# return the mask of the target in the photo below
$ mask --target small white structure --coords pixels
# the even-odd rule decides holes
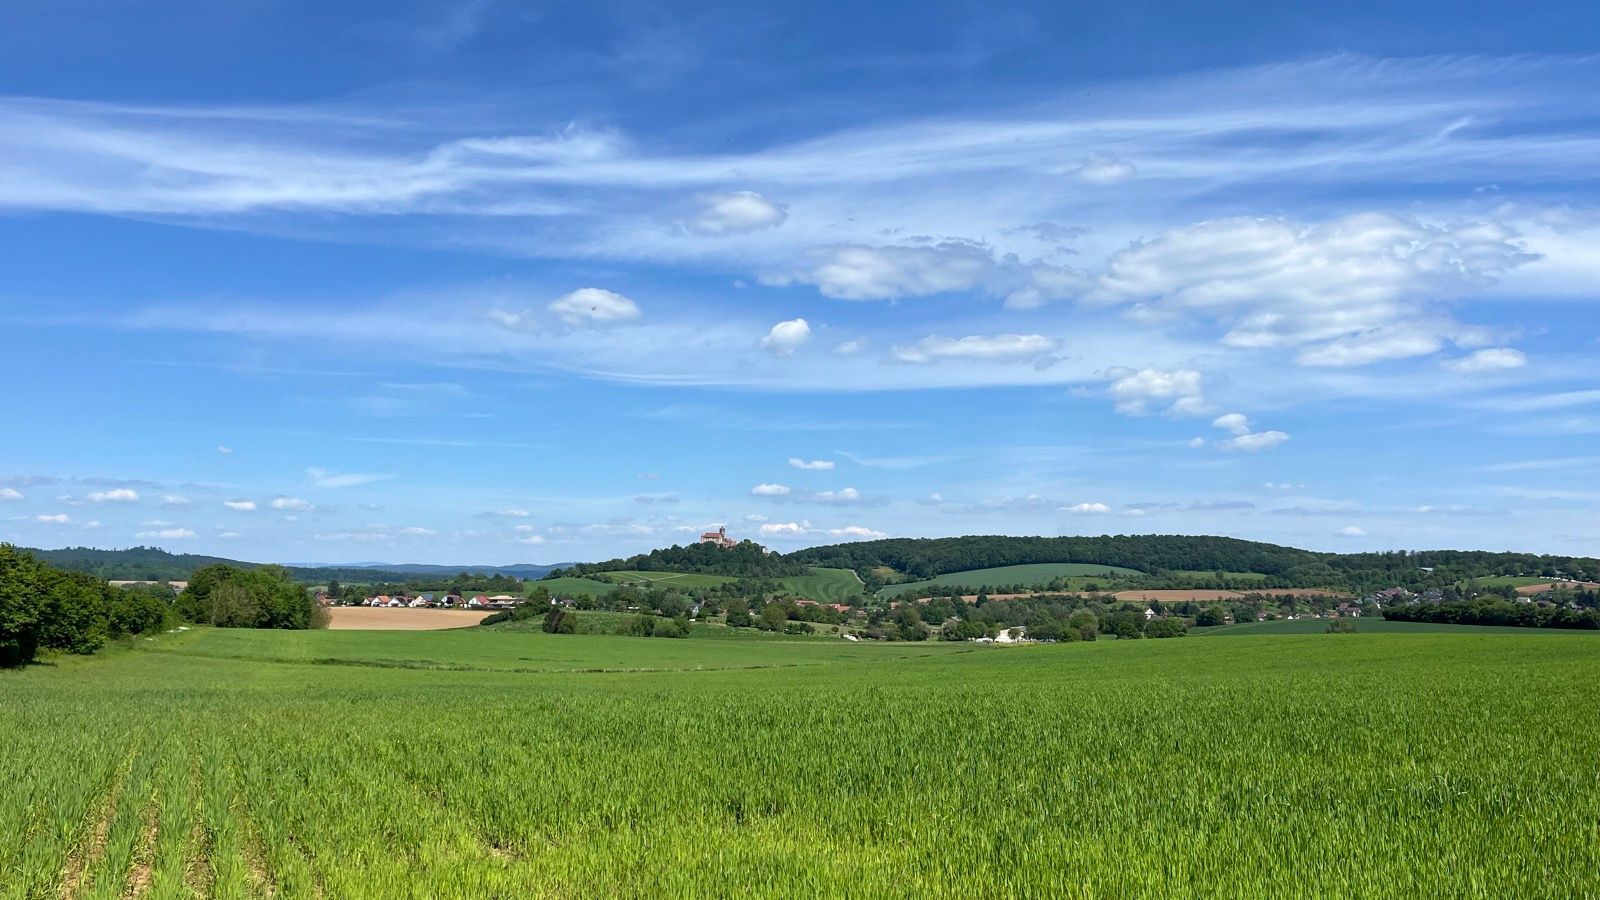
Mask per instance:
[[[1018,626],[1001,630],[994,639],[995,643],[1009,644],[1020,643],[1026,641],[1026,631],[1025,627]]]

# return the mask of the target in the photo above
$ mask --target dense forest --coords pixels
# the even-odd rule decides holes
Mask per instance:
[[[1323,553],[1216,536],[1120,535],[1092,537],[1033,537],[979,536],[933,539],[888,539],[810,548],[789,554],[788,559],[813,565],[853,568],[870,584],[882,580],[872,569],[886,566],[908,581],[968,570],[1032,563],[1083,563],[1125,566],[1159,577],[1170,572],[1255,572],[1272,577],[1265,587],[1307,586],[1344,588],[1357,593],[1395,585],[1415,589],[1449,585],[1473,578],[1516,575],[1593,579],[1600,570],[1600,559],[1476,551],[1401,551],[1348,554]]]
[[[728,548],[709,543],[665,548],[623,559],[616,559],[595,563],[575,564],[566,568],[553,570],[547,577],[579,576],[608,571],[670,571],[754,578],[776,578],[808,574],[808,565],[792,556],[785,557],[769,552],[758,544],[747,540]]]

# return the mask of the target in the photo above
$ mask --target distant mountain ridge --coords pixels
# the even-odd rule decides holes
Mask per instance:
[[[271,564],[195,554],[176,554],[154,547],[140,547],[110,550],[81,547],[53,549],[18,548],[40,560],[62,569],[87,573],[106,580],[185,581],[193,571],[208,565],[223,564],[247,568]],[[507,576],[524,579],[539,579],[558,566],[531,564],[460,566],[411,564],[357,563],[353,564],[279,564],[290,570],[296,580],[307,583],[322,583],[332,580],[348,582],[401,582],[420,577],[449,577],[463,572],[479,576]]]

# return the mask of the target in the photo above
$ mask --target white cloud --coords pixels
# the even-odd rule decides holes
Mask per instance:
[[[218,445],[216,449],[219,454],[226,455],[232,454],[234,452],[232,448],[225,445]]]
[[[240,537],[240,533],[233,531],[222,531],[217,536],[218,538],[227,539],[234,539]]]
[[[885,532],[857,525],[851,525],[838,528],[828,529],[827,534],[831,536],[867,540],[887,538],[889,535]]]
[[[188,498],[184,496],[175,494],[167,494],[162,496],[161,501],[161,506],[171,509],[186,508],[193,505],[192,501]]]
[[[191,529],[181,528],[171,528],[155,531],[138,532],[135,536],[139,538],[178,539],[192,538],[196,536]]]
[[[1337,534],[1342,536],[1355,537],[1365,536],[1367,534],[1365,530],[1357,526],[1351,525],[1342,528],[1338,530]]]
[[[418,526],[410,526],[399,529],[398,533],[402,535],[411,536],[432,536],[437,534],[436,530]]]
[[[797,469],[811,471],[831,471],[835,469],[835,462],[831,460],[806,460],[796,457],[791,457],[788,461],[790,466]]]
[[[1431,353],[1467,329],[1448,319],[1428,314],[1425,304],[1478,290],[1506,272],[1537,257],[1525,251],[1510,228],[1491,222],[1430,225],[1409,217],[1372,212],[1307,226],[1282,219],[1244,218],[1212,220],[1166,232],[1152,240],[1136,243],[1110,257],[1093,297],[1098,300],[1134,303],[1145,312],[1195,315],[1228,327],[1221,342],[1237,348],[1304,348],[1297,358],[1305,366],[1347,366]]]
[[[315,508],[313,504],[305,500],[298,498],[280,496],[270,501],[270,505],[274,510],[293,511],[310,511]]]
[[[769,517],[761,514],[751,513],[752,514],[747,514],[743,517],[745,521],[756,523],[766,522],[769,521]]]
[[[766,537],[797,536],[807,534],[810,530],[810,522],[789,522],[787,523],[765,523],[759,526],[758,532],[761,536]]]
[[[761,339],[760,346],[775,355],[786,356],[791,354],[809,339],[811,331],[809,324],[803,317],[780,322],[773,326],[767,335]]]
[[[640,316],[640,309],[633,300],[608,290],[593,288],[582,288],[562,296],[549,304],[548,309],[556,314],[567,324],[576,326],[610,324],[634,320]]]
[[[1237,436],[1220,442],[1218,445],[1226,449],[1253,452],[1271,449],[1288,440],[1291,436],[1281,431],[1272,430],[1261,432],[1240,434]]]
[[[1187,442],[1187,446],[1192,449],[1203,448],[1207,443],[1206,439],[1202,437],[1197,436],[1192,438]]]
[[[70,516],[63,514],[40,514],[35,517],[37,522],[52,524],[67,524],[71,521]]]
[[[141,498],[137,491],[126,488],[116,488],[111,490],[91,492],[86,496],[89,501],[97,503],[127,503],[136,502]]]
[[[1478,350],[1464,357],[1447,361],[1444,366],[1454,371],[1471,374],[1514,370],[1523,367],[1527,361],[1526,353],[1512,348],[1487,348]]]
[[[506,518],[527,518],[532,514],[527,510],[515,508],[502,508],[492,513],[486,514]]]
[[[753,496],[770,497],[777,497],[789,495],[791,492],[791,488],[782,484],[770,483],[761,483],[751,488],[750,493]]]
[[[386,474],[346,473],[338,474],[322,468],[311,467],[306,470],[312,481],[313,486],[320,488],[337,488],[361,485],[389,479],[394,476]]]
[[[517,539],[517,542],[526,545],[540,545],[546,542],[545,536],[537,534],[532,534]]]
[[[988,336],[976,335],[956,339],[939,336],[927,336],[914,345],[892,347],[890,353],[894,359],[908,363],[933,363],[942,360],[987,361],[1027,361],[1054,351],[1061,345],[1055,340],[1038,334],[1001,334]]]
[[[1106,374],[1113,379],[1108,391],[1115,404],[1115,411],[1127,415],[1141,415],[1147,413],[1152,405],[1166,405],[1168,415],[1194,415],[1203,413],[1207,405],[1203,395],[1203,377],[1200,372],[1188,369],[1164,370],[1149,368],[1137,370],[1117,367]]]
[[[840,356],[850,356],[857,355],[865,351],[869,344],[863,339],[854,339],[837,344],[834,348],[833,353]]]
[[[1057,511],[1062,512],[1084,514],[1103,514],[1111,512],[1111,508],[1106,504],[1097,502],[1082,502],[1069,506],[1062,507]]]
[[[1251,425],[1247,417],[1239,413],[1228,413],[1214,419],[1212,425],[1217,428],[1226,430],[1235,435],[1243,435],[1250,432]]]
[[[0,487],[0,500],[11,501],[19,501],[24,499],[24,495],[15,489],[10,487]]]
[[[1050,301],[1077,296],[1091,286],[1088,277],[1080,271],[1039,261],[1025,262],[1010,254],[997,259],[992,249],[976,242],[952,240],[930,245],[908,246],[834,245],[811,248],[805,262],[790,269],[765,273],[761,279],[764,284],[781,286],[797,283],[813,285],[826,297],[847,300],[888,300],[972,291],[1005,298],[1008,307],[1029,309]]]
[[[787,214],[782,206],[769,200],[757,192],[747,191],[707,193],[698,198],[702,207],[698,214],[686,223],[688,230],[697,234],[714,236],[758,231],[777,227],[786,220]]]
[[[1073,170],[1073,174],[1080,180],[1091,184],[1102,185],[1114,184],[1126,180],[1135,174],[1135,167],[1130,163],[1108,156],[1096,154],[1091,156],[1084,164]]]
[[[918,504],[929,506],[935,506],[944,503],[944,499],[941,493],[935,492],[917,500]]]
[[[846,487],[836,491],[830,490],[813,493],[810,497],[818,502],[839,505],[846,505],[858,503],[863,499],[860,491],[853,487]]]
[[[253,511],[257,509],[257,505],[254,501],[246,500],[230,500],[222,502],[224,506],[230,509],[238,511]]]

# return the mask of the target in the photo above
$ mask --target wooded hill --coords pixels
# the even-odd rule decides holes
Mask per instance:
[[[786,559],[812,565],[851,568],[870,581],[877,567],[893,569],[903,581],[917,580],[960,571],[1033,563],[1087,563],[1129,567],[1156,577],[1171,572],[1225,572],[1266,574],[1278,585],[1341,586],[1357,591],[1391,586],[1424,587],[1498,575],[1531,575],[1592,580],[1600,570],[1600,561],[1594,558],[1477,551],[1402,551],[1347,554],[1323,553],[1217,536],[1127,535],[1088,537],[1017,537],[993,535],[930,539],[888,539],[809,548],[789,554]]]
[[[197,570],[207,566],[221,564],[243,569],[255,568],[263,564],[197,554],[173,554],[157,547],[141,547],[112,550],[78,547],[47,550],[20,548],[40,561],[62,570],[82,573],[106,580],[153,581],[185,581]],[[331,580],[353,583],[406,582],[418,576],[401,570],[388,570],[359,567],[285,567],[295,581],[305,584],[324,584]]]
[[[807,563],[772,553],[752,541],[746,540],[727,548],[711,543],[669,547],[626,558],[576,565],[552,571],[546,578],[556,578],[614,571],[666,571],[750,578],[778,578],[809,574]]]

